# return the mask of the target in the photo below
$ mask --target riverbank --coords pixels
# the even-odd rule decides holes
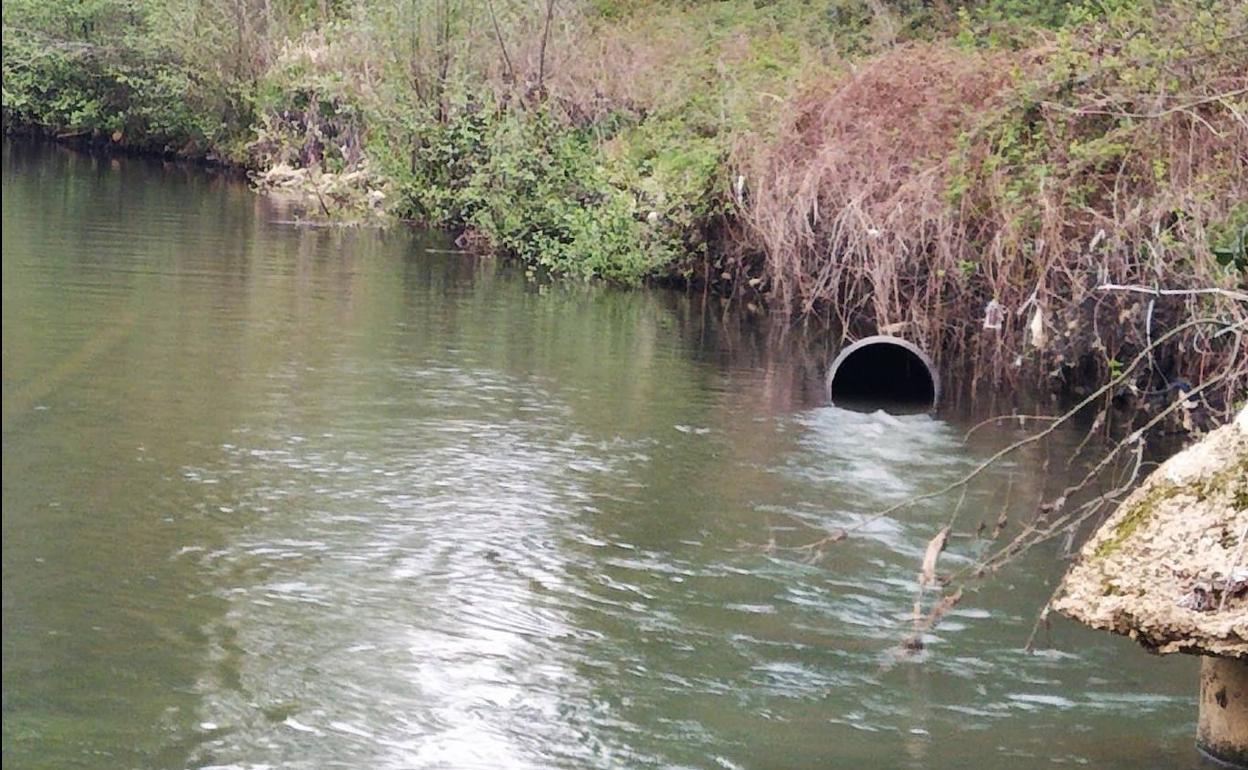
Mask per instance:
[[[36,126],[52,134],[223,162],[249,169],[258,186],[309,197],[318,215],[345,220],[396,218],[458,232],[463,243],[569,277],[692,285],[778,313],[821,316],[853,335],[884,331],[904,335],[986,388],[1022,384],[1072,392],[1104,382],[1164,331],[1196,317],[1215,319],[1175,336],[1117,397],[1147,403],[1183,384],[1220,376],[1212,400],[1222,410],[1248,390],[1248,352],[1227,329],[1248,319],[1243,291],[1248,220],[1248,49],[1243,44],[1248,12],[1239,4],[1165,0],[1096,4],[987,2],[974,4],[743,2],[688,5],[665,3],[432,3],[140,3],[107,0],[82,7],[10,2],[4,8],[4,116],[6,127]],[[1152,295],[1104,286],[1160,287],[1179,294]]]

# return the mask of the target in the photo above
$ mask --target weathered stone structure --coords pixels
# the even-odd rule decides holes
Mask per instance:
[[[1207,754],[1231,765],[1248,768],[1248,406],[1232,421],[1166,461],[1135,490],[1084,546],[1078,562],[1066,576],[1053,605],[1056,610],[1093,627],[1129,636],[1157,654],[1183,652],[1205,655],[1202,669],[1198,745]]]

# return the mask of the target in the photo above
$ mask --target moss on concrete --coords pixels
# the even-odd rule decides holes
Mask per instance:
[[[1248,596],[1238,592],[1227,593],[1227,586],[1243,568],[1248,519],[1248,413],[1247,408],[1239,417],[1166,461],[1143,482],[1085,545],[1078,563],[1069,571],[1052,606],[1059,611],[1094,627],[1129,636],[1151,650],[1162,653],[1187,652],[1248,657]]]
[[[1170,484],[1158,484],[1145,495],[1126,508],[1121,518],[1117,519],[1107,538],[1099,542],[1094,552],[1097,557],[1105,557],[1115,552],[1146,522],[1154,516],[1160,504],[1180,494],[1182,490],[1177,486]]]

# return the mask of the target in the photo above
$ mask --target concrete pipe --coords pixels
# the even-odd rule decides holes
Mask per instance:
[[[876,335],[859,340],[840,351],[828,371],[827,386],[829,400],[836,405],[854,409],[883,409],[887,411],[909,413],[932,411],[940,398],[940,380],[929,357],[919,348],[906,340],[886,335]]]
[[[1248,662],[1234,657],[1203,657],[1200,681],[1199,715],[1197,745],[1201,752],[1227,768],[1248,768]]]

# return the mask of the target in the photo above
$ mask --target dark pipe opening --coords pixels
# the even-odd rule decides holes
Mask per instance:
[[[842,351],[828,372],[829,399],[838,406],[861,410],[883,409],[890,412],[907,413],[925,412],[935,408],[939,394],[939,384],[932,363],[921,350],[904,340],[883,336],[860,340]]]

